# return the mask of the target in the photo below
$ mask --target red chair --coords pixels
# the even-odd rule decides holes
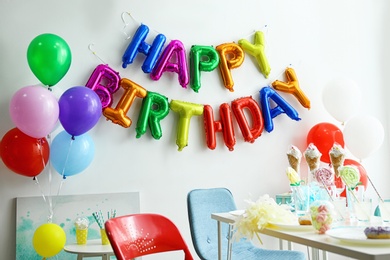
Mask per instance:
[[[156,214],[143,214],[134,214],[113,218],[106,221],[105,226],[106,232],[114,252],[118,260],[127,260],[146,255],[157,253],[180,250],[184,251],[184,260],[194,260],[180,232],[174,223],[164,216]]]

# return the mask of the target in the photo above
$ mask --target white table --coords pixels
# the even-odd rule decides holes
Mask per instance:
[[[86,245],[82,245],[74,244],[65,245],[64,250],[65,251],[69,253],[77,254],[77,260],[81,260],[85,257],[98,257],[98,256],[102,257],[102,260],[110,260],[110,256],[115,256],[115,255],[111,246],[112,245],[102,245],[101,243],[101,239],[97,239],[93,240],[88,240]]]
[[[260,231],[260,233],[273,237],[307,246],[313,248],[313,259],[319,259],[319,250],[323,250],[325,252],[330,252],[348,257],[364,260],[386,260],[390,259],[390,246],[356,245],[342,242],[336,239],[334,239],[325,234],[321,236],[313,231],[288,231],[272,227],[268,227]],[[237,217],[229,213],[211,213],[211,218],[216,220],[218,225],[218,240],[219,260],[221,260],[221,240],[221,223],[235,224],[234,223]]]

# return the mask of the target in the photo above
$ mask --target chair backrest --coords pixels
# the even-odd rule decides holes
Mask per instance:
[[[217,222],[210,217],[212,213],[233,211],[237,209],[232,193],[227,188],[213,188],[209,189],[196,189],[189,192],[187,197],[188,215],[192,240],[196,252],[200,258],[209,260],[218,259],[218,233]],[[224,224],[222,227],[222,232],[223,246],[227,245],[228,232],[228,225]],[[221,252],[227,252],[224,248]]]
[[[105,228],[113,250],[118,260],[127,260],[146,255],[170,251],[184,250],[185,260],[193,260],[193,258],[186,243],[176,225],[170,220],[164,216],[157,214],[141,213],[122,216],[107,220],[105,224]]]

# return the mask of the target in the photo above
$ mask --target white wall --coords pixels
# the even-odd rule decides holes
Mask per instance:
[[[386,137],[380,149],[362,163],[383,197],[390,197],[390,192],[387,188],[390,178],[387,110],[389,58],[389,19],[386,12],[390,7],[387,1],[324,1],[272,1],[256,0],[240,1],[225,0],[205,1],[123,1],[52,1],[38,0],[34,1],[2,0],[0,4],[0,73],[0,136],[14,127],[9,115],[9,102],[15,91],[25,86],[39,83],[28,67],[26,53],[30,40],[42,33],[50,32],[62,36],[70,46],[73,57],[71,68],[66,75],[53,89],[57,96],[70,87],[84,85],[94,69],[100,62],[87,48],[92,43],[97,54],[123,77],[130,79],[150,91],[157,92],[173,99],[200,104],[210,104],[216,112],[220,104],[251,95],[258,100],[258,90],[277,79],[283,80],[283,71],[288,65],[294,67],[302,88],[311,101],[311,110],[304,109],[291,95],[281,94],[298,112],[302,120],[297,122],[282,114],[274,119],[275,129],[270,133],[265,132],[253,144],[245,143],[237,126],[235,151],[227,151],[219,134],[215,151],[208,149],[205,142],[202,117],[194,117],[191,122],[188,147],[179,153],[175,144],[177,116],[172,111],[162,123],[163,136],[158,142],[148,133],[136,140],[135,126],[140,105],[139,99],[128,114],[134,122],[130,128],[123,128],[101,118],[98,124],[89,132],[95,141],[96,153],[93,163],[83,172],[67,179],[60,194],[84,194],[106,192],[140,191],[142,211],[161,213],[171,218],[183,232],[188,243],[192,246],[188,225],[186,207],[186,196],[190,189],[223,186],[231,189],[239,206],[245,207],[244,199],[255,199],[266,193],[273,195],[288,191],[288,181],[284,173],[287,166],[286,152],[289,145],[294,144],[304,151],[308,130],[317,123],[330,122],[343,127],[329,115],[322,104],[322,89],[326,83],[338,76],[345,76],[357,82],[363,94],[362,109],[357,113],[366,112],[378,118],[385,127]],[[126,31],[132,34],[140,22],[150,26],[152,34],[156,32],[164,34],[169,40],[178,39],[184,43],[188,52],[192,45],[217,45],[245,38],[252,40],[251,34],[256,30],[263,30],[267,43],[266,51],[272,70],[269,79],[265,79],[258,71],[253,59],[248,55],[240,68],[233,71],[236,91],[230,92],[224,88],[218,71],[202,74],[202,86],[198,94],[180,86],[175,75],[166,74],[158,81],[153,81],[141,69],[142,58],[125,69],[121,69],[121,58],[128,44],[122,31],[124,25],[121,19],[122,12],[130,12],[137,21],[130,21]],[[15,197],[42,195],[31,179],[13,173],[1,162],[0,171],[0,224],[3,228],[0,238],[1,259],[15,259]],[[39,177],[46,193],[49,186],[47,172]],[[55,174],[51,184],[53,192],[57,192],[59,175]],[[266,246],[276,247],[276,241],[271,239]],[[374,195],[371,185],[368,191]]]

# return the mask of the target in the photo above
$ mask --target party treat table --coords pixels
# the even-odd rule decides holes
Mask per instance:
[[[64,251],[70,253],[77,254],[77,260],[82,260],[83,258],[90,257],[102,257],[102,260],[110,260],[110,256],[115,256],[112,249],[111,245],[102,245],[101,240],[102,239],[97,239],[95,240],[88,240],[86,245],[71,244],[67,245],[64,247]]]
[[[365,260],[381,260],[390,259],[390,240],[365,241],[361,241],[352,239],[338,239],[333,236],[325,234],[321,235],[316,233],[314,229],[310,230],[301,230],[285,229],[281,227],[271,225],[259,232],[263,234],[290,242],[307,246],[312,248],[312,259],[315,260],[320,259],[320,250],[324,251],[323,258],[326,258],[326,252],[330,252],[348,257]],[[211,214],[211,218],[216,220],[218,225],[218,230],[219,260],[222,259],[221,247],[222,249],[221,240],[221,223],[234,224],[237,216],[226,212],[224,213],[215,213]]]

